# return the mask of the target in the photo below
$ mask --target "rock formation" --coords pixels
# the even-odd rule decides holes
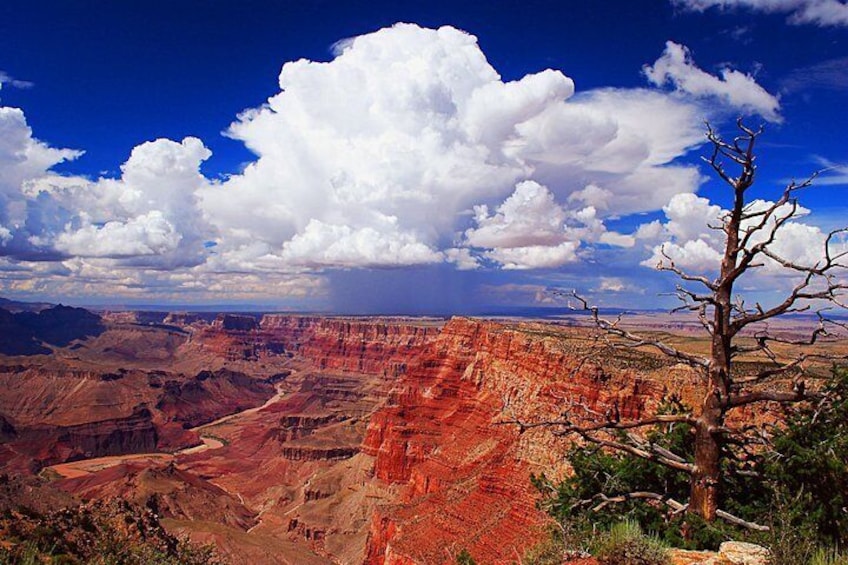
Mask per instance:
[[[669,391],[688,399],[695,393],[688,370],[644,353],[606,360],[600,368],[583,363],[589,347],[584,330],[563,325],[471,320],[329,318],[270,314],[262,318],[224,313],[209,323],[183,314],[168,316],[166,325],[107,320],[104,332],[37,358],[0,358],[0,466],[22,475],[59,462],[109,455],[119,456],[50,484],[69,493],[99,499],[117,497],[161,510],[168,530],[213,543],[237,562],[410,564],[451,563],[464,548],[480,563],[510,563],[544,533],[545,516],[537,508],[530,473],[567,473],[562,457],[567,444],[544,430],[521,431],[509,421],[553,419],[568,405],[576,415],[617,410],[624,419],[651,412]],[[125,454],[148,452],[150,458],[120,458]]]

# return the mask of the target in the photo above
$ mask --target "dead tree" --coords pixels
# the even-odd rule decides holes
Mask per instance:
[[[576,425],[568,414],[559,422],[520,423],[525,428],[540,425],[558,427],[557,433],[578,434],[584,441],[646,459],[690,475],[690,496],[687,504],[669,500],[661,493],[623,493],[620,497],[597,496],[600,506],[634,498],[652,499],[668,503],[675,512],[689,512],[710,522],[721,517],[744,527],[762,528],[719,510],[719,493],[722,480],[722,463],[729,445],[749,442],[748,429],[728,426],[727,416],[736,409],[764,402],[787,404],[811,400],[818,393],[805,383],[807,363],[828,358],[817,346],[845,330],[845,324],[827,316],[828,308],[843,308],[846,285],[837,276],[844,273],[847,252],[841,239],[845,229],[831,231],[826,237],[819,261],[808,266],[778,255],[774,245],[783,227],[800,213],[795,193],[811,185],[815,175],[800,183],[791,182],[773,203],[752,205],[747,193],[756,178],[755,145],[763,129],[751,130],[739,120],[739,135],[727,142],[708,126],[706,136],[713,149],[705,159],[718,177],[732,189],[733,204],[713,229],[722,230],[724,238],[723,253],[716,278],[691,273],[678,266],[664,250],[658,269],[671,272],[682,281],[675,292],[682,305],[674,310],[693,312],[710,339],[709,355],[695,355],[649,335],[640,334],[623,327],[621,318],[609,319],[600,316],[599,309],[575,292],[570,295],[578,310],[586,311],[598,333],[611,347],[650,348],[693,368],[707,391],[692,414],[659,415],[635,421],[623,421],[614,410],[592,425]],[[733,291],[742,277],[763,268],[770,261],[796,276],[783,299],[772,306],[750,305]],[[633,431],[663,423],[674,423],[691,427],[694,439],[694,459],[690,461],[639,438]],[[817,326],[799,339],[769,332],[767,321],[804,310],[817,315]],[[764,362],[758,371],[743,376],[737,369],[739,357],[756,355]]]

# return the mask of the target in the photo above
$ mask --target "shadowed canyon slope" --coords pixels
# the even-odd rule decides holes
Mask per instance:
[[[449,563],[465,548],[481,563],[508,563],[544,534],[545,518],[536,508],[530,473],[565,473],[561,456],[567,445],[542,429],[522,433],[507,420],[533,421],[556,417],[566,404],[602,413],[614,406],[625,417],[653,411],[666,392],[692,395],[688,370],[641,353],[607,362],[601,370],[580,365],[589,347],[584,330],[563,325],[470,320],[324,318],[306,316],[225,314],[209,321],[198,316],[177,314],[142,317],[131,313],[104,317],[103,332],[60,345],[43,344],[50,354],[0,357],[0,463],[6,473],[40,475],[48,488],[85,500],[123,499],[155,510],[169,532],[213,543],[234,562],[279,563]]]

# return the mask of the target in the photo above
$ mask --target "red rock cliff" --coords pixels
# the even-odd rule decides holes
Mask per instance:
[[[662,386],[621,369],[604,372],[577,370],[582,355],[578,331],[532,324],[511,325],[453,318],[392,391],[387,406],[373,416],[364,443],[364,452],[376,456],[375,474],[381,480],[402,485],[399,504],[379,509],[373,519],[366,560],[370,564],[452,563],[457,553],[466,548],[479,563],[510,563],[543,534],[544,515],[535,508],[536,496],[530,483],[530,474],[560,463],[564,446],[544,431],[519,434],[515,426],[497,423],[514,418],[529,421],[555,417],[568,398],[595,410],[604,410],[616,403],[624,418],[636,416],[662,396]]]
[[[320,370],[379,375],[394,377],[404,372],[408,363],[417,356],[423,346],[433,341],[438,334],[441,322],[390,318],[334,318],[272,314],[263,316],[257,326],[231,316],[228,324],[223,319],[202,330],[199,336],[202,342],[222,356],[232,360],[256,360],[269,355],[296,355]]]

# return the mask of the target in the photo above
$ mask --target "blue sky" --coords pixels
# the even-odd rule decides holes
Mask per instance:
[[[8,297],[82,304],[222,304],[364,313],[476,313],[503,307],[550,306],[550,287],[578,288],[600,304],[649,308],[669,304],[663,296],[677,281],[649,267],[663,242],[687,268],[708,272],[720,242],[703,226],[727,204],[727,194],[701,164],[704,119],[731,134],[736,115],[767,126],[759,150],[760,175],[752,197],[769,199],[788,179],[827,169],[801,202],[809,210],[782,246],[796,260],[815,252],[826,230],[848,223],[848,155],[844,133],[848,124],[848,5],[835,0],[702,0],[598,2],[234,2],[209,0],[158,2],[11,2],[0,5],[0,130],[0,293]],[[788,281],[766,267],[745,288],[766,300]]]

